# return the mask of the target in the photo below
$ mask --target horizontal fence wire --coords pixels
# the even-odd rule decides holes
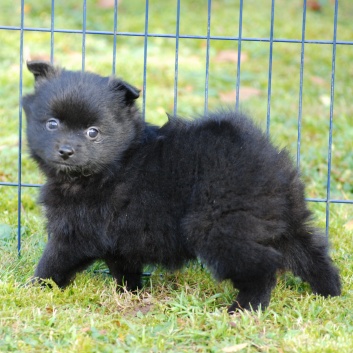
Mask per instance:
[[[270,134],[271,112],[272,73],[273,43],[292,43],[301,45],[298,114],[297,163],[299,169],[300,162],[303,79],[305,75],[305,44],[332,45],[331,91],[330,96],[330,115],[328,149],[327,178],[326,198],[306,198],[308,202],[326,203],[326,234],[328,236],[330,208],[330,204],[353,204],[353,200],[331,199],[332,130],[333,126],[334,100],[336,49],[337,45],[353,45],[353,41],[337,41],[338,0],[335,0],[334,17],[334,27],[332,40],[310,40],[305,38],[306,14],[307,2],[303,0],[302,33],[301,39],[274,38],[274,29],[275,0],[271,0],[270,17],[270,34],[268,38],[242,37],[243,0],[240,0],[239,13],[239,27],[238,36],[215,36],[211,35],[212,0],[207,0],[207,28],[206,35],[180,34],[180,6],[181,0],[177,0],[176,15],[176,29],[174,34],[149,33],[149,0],[145,2],[144,32],[130,32],[118,31],[118,0],[114,0],[114,16],[113,31],[100,31],[87,29],[87,0],[83,0],[82,5],[83,16],[82,29],[55,29],[55,14],[54,10],[55,0],[51,0],[51,15],[50,28],[32,27],[24,26],[24,0],[21,0],[21,17],[20,26],[0,26],[0,31],[18,31],[20,35],[20,42],[19,117],[19,127],[18,136],[19,140],[18,155],[18,182],[0,182],[0,186],[17,187],[18,207],[17,247],[19,255],[21,251],[21,210],[22,188],[38,188],[41,184],[22,183],[22,97],[23,73],[22,69],[23,57],[23,37],[25,32],[37,32],[50,33],[50,62],[54,62],[54,38],[56,33],[77,34],[82,35],[82,70],[85,70],[86,46],[86,35],[93,35],[113,36],[112,73],[115,73],[119,37],[144,37],[143,83],[142,112],[144,118],[146,109],[148,40],[152,38],[168,38],[175,39],[174,91],[174,102],[173,113],[177,114],[178,94],[179,44],[180,39],[201,40],[206,40],[205,87],[205,102],[204,109],[207,113],[208,105],[210,44],[213,41],[234,41],[237,46],[238,55],[237,66],[237,73],[235,85],[236,93],[236,109],[239,109],[239,98],[241,67],[240,55],[242,42],[262,42],[269,43],[268,77],[267,98],[266,129],[267,134]]]
[[[147,33],[147,35],[143,32],[120,32],[108,31],[86,30],[84,33],[92,35],[105,35],[131,37],[141,37],[170,38],[177,38],[176,34]],[[19,26],[0,26],[0,30],[30,31],[51,33],[51,29],[38,27],[23,27],[23,29]],[[273,43],[296,43],[301,44],[303,40],[299,39],[273,38]],[[240,36],[214,36],[210,35],[209,40],[221,40],[238,41]],[[241,37],[241,41],[258,42],[270,42],[271,38],[251,37]],[[56,33],[81,34],[83,35],[83,30],[73,29],[56,29],[52,32]],[[332,40],[319,40],[315,39],[311,40],[307,39],[303,42],[306,44],[326,44],[331,45],[335,42]],[[208,35],[193,35],[179,34],[178,39],[208,39]],[[341,45],[353,45],[353,41],[348,41],[338,40],[334,43]]]

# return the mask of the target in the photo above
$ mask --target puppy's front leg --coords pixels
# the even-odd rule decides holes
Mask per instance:
[[[48,242],[41,258],[35,271],[34,277],[34,281],[39,281],[45,279],[51,279],[60,287],[64,287],[69,284],[70,281],[78,271],[80,271],[84,269],[94,261],[94,259],[83,255],[80,247],[72,243],[67,243],[59,241],[60,237],[51,236]]]

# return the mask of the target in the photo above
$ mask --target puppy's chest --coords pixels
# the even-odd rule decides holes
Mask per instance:
[[[76,236],[93,237],[97,235],[104,235],[107,226],[111,220],[111,213],[108,207],[103,204],[85,204],[84,202],[78,203],[66,202],[60,202],[56,205],[46,205],[45,210],[48,221],[48,225],[53,232],[69,236]]]
[[[111,223],[113,210],[111,197],[106,193],[98,192],[84,192],[76,193],[64,192],[59,189],[48,189],[43,187],[40,200],[44,207],[48,222],[49,233],[57,234],[68,237],[78,237],[82,236],[86,238],[103,237],[109,224]]]

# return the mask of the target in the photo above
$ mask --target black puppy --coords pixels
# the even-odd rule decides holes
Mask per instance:
[[[198,258],[206,265],[218,280],[230,279],[239,292],[235,302],[229,308],[230,313],[239,308],[265,308],[269,303],[278,270],[290,270],[296,275],[309,282],[314,292],[326,296],[340,295],[340,281],[338,273],[329,256],[326,238],[310,224],[310,214],[305,203],[303,185],[286,151],[276,149],[251,120],[237,113],[229,111],[212,114],[190,121],[169,116],[169,122],[161,127],[150,126],[143,121],[135,104],[140,91],[123,81],[113,77],[104,77],[91,73],[73,72],[55,68],[45,62],[29,62],[28,67],[35,77],[35,92],[24,97],[23,104],[27,119],[27,136],[31,154],[48,179],[41,191],[40,202],[44,205],[48,223],[49,240],[35,272],[35,278],[52,279],[61,287],[65,287],[76,273],[98,259],[104,260],[118,284],[125,284],[131,291],[141,286],[141,274],[145,264],[161,264],[170,269],[180,268],[187,260]]]

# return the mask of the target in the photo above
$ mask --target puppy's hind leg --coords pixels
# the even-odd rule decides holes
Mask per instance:
[[[217,278],[221,280],[230,279],[239,292],[235,302],[229,307],[228,312],[233,312],[238,309],[257,310],[260,306],[263,311],[269,304],[272,290],[276,284],[276,273],[278,269],[282,267],[282,255],[271,247],[261,245],[257,243],[248,241],[249,242],[238,242],[238,244],[228,244],[224,247],[214,247],[206,252],[200,253],[200,257],[208,266]]]
[[[239,292],[235,301],[228,309],[228,313],[232,313],[238,310],[256,310],[261,307],[262,311],[269,305],[272,291],[276,284],[276,272],[270,273],[265,274],[260,277],[253,279],[249,281],[244,280],[234,279],[232,281],[235,288],[239,289]]]

